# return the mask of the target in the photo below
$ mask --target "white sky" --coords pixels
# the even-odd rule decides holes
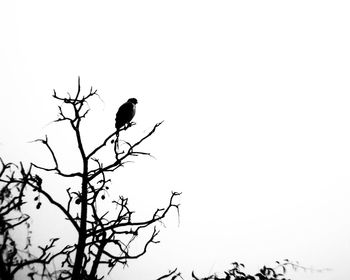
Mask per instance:
[[[293,279],[349,279],[350,239],[350,173],[350,82],[350,2],[342,1],[187,1],[1,1],[0,6],[0,88],[0,154],[10,160],[32,159],[41,155],[39,147],[25,142],[44,136],[46,132],[58,151],[68,145],[70,139],[63,126],[46,125],[56,117],[56,109],[51,97],[53,87],[60,93],[75,92],[77,76],[81,76],[83,89],[97,88],[103,100],[90,104],[94,109],[84,127],[86,146],[91,147],[113,130],[116,109],[131,96],[139,99],[133,135],[141,135],[157,121],[166,120],[158,132],[144,147],[144,151],[151,151],[156,159],[140,159],[114,177],[115,186],[110,195],[129,195],[132,204],[143,213],[165,204],[172,190],[182,191],[180,227],[174,210],[159,237],[161,243],[150,248],[147,256],[131,263],[128,269],[115,271],[109,279],[153,279],[177,266],[188,280],[192,270],[203,276],[227,268],[232,261],[244,262],[250,270],[286,258],[297,260],[303,265],[318,268],[330,267],[335,270],[329,273],[292,275]],[[63,231],[57,223],[55,229]]]

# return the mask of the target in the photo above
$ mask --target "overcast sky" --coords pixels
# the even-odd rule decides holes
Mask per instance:
[[[157,122],[166,120],[157,133],[142,147],[156,158],[137,159],[113,178],[115,185],[111,190],[111,196],[126,195],[138,210],[146,213],[167,203],[171,190],[182,191],[180,226],[175,210],[161,229],[160,244],[150,247],[148,255],[130,263],[127,269],[114,271],[107,279],[153,279],[177,266],[188,280],[192,270],[203,276],[228,268],[232,261],[244,262],[250,270],[286,258],[317,268],[331,267],[334,271],[321,274],[291,274],[292,279],[347,280],[350,276],[350,128],[350,3],[346,1],[127,1],[46,1],[0,1],[0,86],[0,154],[10,161],[46,158],[38,146],[27,142],[47,134],[63,160],[75,162],[72,154],[65,152],[71,140],[65,126],[49,123],[56,118],[56,106],[51,97],[53,87],[60,93],[76,91],[77,77],[81,76],[83,90],[88,91],[91,85],[97,89],[103,101],[97,99],[89,105],[93,110],[83,127],[86,146],[91,147],[113,130],[115,113],[120,105],[130,97],[139,99],[132,136],[141,136]],[[56,223],[52,228],[62,233],[62,226]]]

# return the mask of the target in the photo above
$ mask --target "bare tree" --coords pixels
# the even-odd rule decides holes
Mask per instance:
[[[37,210],[41,207],[41,197],[44,197],[62,213],[77,233],[77,241],[73,244],[69,244],[50,254],[46,253],[54,247],[59,238],[52,239],[50,244],[42,248],[43,255],[36,261],[42,260],[46,268],[40,273],[32,273],[32,277],[38,274],[41,278],[56,279],[88,280],[104,278],[97,269],[102,266],[108,267],[110,272],[119,263],[125,265],[129,260],[139,258],[145,254],[150,244],[159,242],[156,238],[159,233],[157,224],[163,220],[172,208],[179,210],[179,205],[176,201],[180,193],[172,192],[165,207],[155,209],[151,216],[142,220],[135,219],[132,211],[128,205],[128,198],[121,196],[111,202],[110,210],[101,213],[99,205],[105,202],[105,194],[112,183],[108,175],[121,167],[132,157],[151,154],[139,150],[139,146],[155,132],[162,122],[156,123],[151,130],[133,143],[125,142],[122,149],[117,149],[117,145],[111,145],[115,140],[116,132],[112,131],[98,144],[91,150],[86,150],[81,130],[81,125],[89,111],[88,101],[97,96],[97,91],[91,88],[88,94],[81,94],[80,78],[77,91],[73,96],[68,93],[65,97],[59,96],[54,89],[53,98],[61,104],[58,106],[59,114],[56,122],[66,122],[75,135],[75,146],[79,152],[81,159],[81,166],[77,168],[75,172],[67,173],[63,171],[54,148],[47,137],[35,141],[42,143],[47,150],[52,162],[52,166],[43,166],[31,162],[28,172],[22,178],[11,178],[11,184],[16,184],[19,192],[23,192],[25,186],[39,193],[35,198]],[[77,178],[80,182],[78,187],[66,189],[66,203],[62,204],[46,189],[44,177],[46,172],[53,173],[60,177],[67,178]],[[140,238],[145,243],[141,248],[131,250],[132,245],[135,240],[139,238],[141,232],[149,235],[146,239]],[[115,156],[108,160],[99,158],[99,152],[110,147]],[[61,261],[61,268],[49,272],[48,265],[57,256]],[[15,202],[9,204],[6,211],[11,211],[22,203],[22,196],[18,196]],[[130,122],[118,131],[124,131],[135,124]],[[27,215],[17,219],[19,223],[25,223]],[[78,206],[78,211],[73,209],[73,205]]]
[[[139,150],[139,146],[156,132],[161,123],[156,123],[151,130],[132,143],[124,142],[121,150],[115,130],[111,132],[91,150],[86,149],[80,127],[89,111],[88,101],[99,95],[91,88],[87,95],[82,95],[79,78],[77,91],[73,96],[68,93],[66,97],[61,97],[54,91],[53,98],[60,103],[58,107],[58,117],[54,122],[65,122],[76,136],[74,146],[81,157],[81,165],[72,172],[65,172],[54,148],[47,137],[35,141],[43,144],[48,153],[51,165],[46,167],[32,162],[26,169],[22,164],[5,163],[0,157],[0,280],[12,280],[18,272],[26,269],[29,279],[51,279],[96,280],[105,278],[100,269],[102,265],[107,267],[109,272],[118,264],[126,265],[129,260],[139,258],[145,254],[152,243],[158,243],[157,236],[159,232],[156,225],[162,222],[171,209],[179,210],[178,198],[181,194],[173,191],[164,207],[155,209],[149,217],[141,220],[134,218],[134,212],[129,207],[128,198],[121,196],[110,202],[109,210],[101,211],[101,204],[106,204],[106,194],[112,184],[110,175],[129,161],[133,156],[147,156],[151,154]],[[38,247],[35,254],[32,250],[30,225],[29,220],[30,216],[23,211],[24,204],[33,202],[27,194],[28,190],[34,191],[34,203],[39,210],[44,199],[61,212],[77,235],[77,239],[70,244],[59,245],[60,237],[50,238],[47,244]],[[243,272],[244,265],[236,262],[232,263],[232,268],[220,274],[214,274],[200,278],[192,272],[192,280],[285,280],[286,268],[311,270],[287,259],[272,268],[265,266],[253,275]],[[63,204],[46,188],[45,173],[52,173],[60,178],[77,179],[78,185],[66,189],[66,199]],[[25,245],[21,247],[14,238],[12,233],[21,227],[28,229]],[[156,280],[168,280],[184,279],[176,267]],[[110,149],[114,156],[109,159],[103,159],[100,155],[103,149]],[[136,124],[128,123],[117,131],[125,131]],[[143,241],[141,248],[132,246],[137,239]],[[53,267],[53,261],[61,263],[59,268]]]

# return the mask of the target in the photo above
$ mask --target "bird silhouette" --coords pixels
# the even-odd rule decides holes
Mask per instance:
[[[118,110],[116,114],[115,124],[116,132],[116,144],[118,148],[118,141],[120,129],[124,126],[130,124],[131,121],[135,115],[136,111],[136,105],[138,102],[136,98],[129,98],[128,101],[121,105]]]

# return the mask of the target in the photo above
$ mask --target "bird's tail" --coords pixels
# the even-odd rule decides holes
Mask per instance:
[[[114,149],[117,154],[117,150],[119,150],[119,129],[117,126],[116,135],[115,144],[114,142],[115,146]]]

